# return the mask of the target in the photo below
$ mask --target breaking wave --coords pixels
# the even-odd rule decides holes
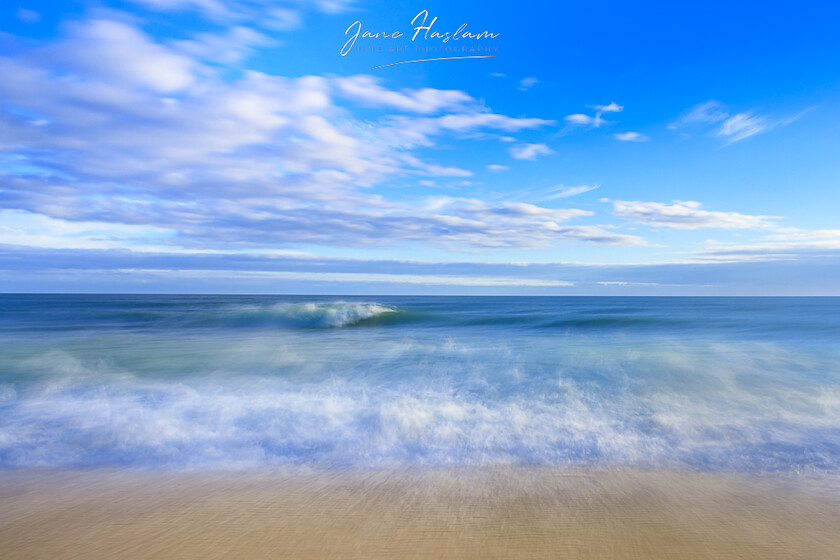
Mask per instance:
[[[117,466],[153,469],[222,469],[282,466],[363,468],[502,464],[640,466],[757,472],[840,474],[840,299],[798,298],[765,299],[441,298],[377,297],[376,301],[295,296],[0,296],[0,468]]]
[[[220,317],[221,321],[234,323],[238,326],[262,326],[273,324],[282,326],[324,328],[335,328],[361,325],[366,323],[375,324],[377,318],[399,313],[398,308],[372,303],[333,302],[331,303],[285,303],[259,306],[255,305],[234,307],[228,311],[229,315]]]
[[[452,342],[424,345],[414,341],[381,343],[374,348],[293,344],[270,356],[268,340],[264,347],[249,346],[225,364],[222,351],[203,362],[223,369],[215,374],[164,377],[127,371],[113,364],[81,360],[66,352],[52,352],[26,361],[27,382],[0,384],[0,467],[76,467],[117,466],[160,469],[230,469],[296,465],[335,468],[505,464],[633,466],[771,472],[835,473],[840,470],[840,390],[831,382],[806,382],[805,370],[828,367],[829,362],[796,363],[794,355],[772,347],[705,346],[600,348],[579,346],[559,354],[539,353],[552,367],[526,362],[505,343],[461,345]],[[258,350],[271,365],[262,376],[246,372],[258,364],[245,362],[234,372],[238,358]],[[160,355],[154,371],[163,371],[185,357]]]

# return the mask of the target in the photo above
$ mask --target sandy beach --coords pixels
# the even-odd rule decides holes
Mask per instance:
[[[7,471],[0,475],[0,549],[5,559],[62,558],[110,559],[189,558],[597,558],[601,559],[702,558],[811,559],[836,558],[840,547],[840,510],[829,491],[781,485],[743,477],[654,471],[580,471],[499,467],[401,472],[160,474],[117,471]]]

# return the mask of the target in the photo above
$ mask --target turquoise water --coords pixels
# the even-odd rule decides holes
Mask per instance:
[[[763,473],[840,475],[840,298],[532,298],[30,295],[1,295],[0,306],[0,467],[123,467],[177,470],[297,466],[341,469],[502,464],[653,467]]]

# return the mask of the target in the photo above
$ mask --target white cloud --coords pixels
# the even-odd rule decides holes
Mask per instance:
[[[175,236],[178,232],[169,229],[140,225],[117,224],[104,222],[70,221],[51,218],[43,215],[18,210],[0,209],[0,244],[16,245],[32,247],[64,249],[101,249],[130,247],[134,250],[145,250],[160,249],[167,239]]]
[[[581,113],[571,114],[563,118],[565,122],[572,126],[590,126],[597,128],[610,123],[601,117],[603,113],[615,113],[623,111],[624,107],[613,102],[607,105],[588,105],[596,111],[594,116]]]
[[[575,113],[571,115],[567,115],[562,119],[572,126],[590,126],[597,128],[610,123],[600,117],[605,113],[619,113],[625,109],[613,101],[608,105],[587,105],[595,110],[595,116],[586,115],[582,113]]]
[[[517,118],[486,112],[477,112],[475,113],[467,113],[447,115],[440,117],[426,119],[416,121],[420,126],[427,125],[427,130],[436,131],[452,131],[456,132],[485,127],[511,132],[527,129],[532,129],[554,124],[554,121],[537,118]]]
[[[37,216],[29,225],[42,241],[6,230],[7,242],[48,246],[73,242],[72,247],[144,247],[162,243],[174,251],[255,247],[270,251],[301,244],[367,246],[414,242],[457,249],[539,247],[566,241],[624,245],[644,243],[638,237],[618,234],[602,226],[566,224],[570,220],[592,216],[590,212],[509,202],[493,204],[470,198],[450,199],[432,206],[371,193],[366,188],[407,178],[468,177],[473,172],[420,158],[414,149],[464,137],[482,138],[555,124],[551,120],[494,114],[466,93],[457,90],[413,89],[394,90],[370,76],[285,78],[247,70],[236,79],[222,79],[204,58],[231,59],[242,56],[238,46],[261,43],[261,36],[235,27],[218,37],[200,36],[189,42],[160,43],[125,22],[98,20],[70,26],[69,36],[53,44],[0,59],[0,72],[16,79],[0,81],[0,107],[16,107],[19,113],[0,112],[0,136],[14,139],[14,148],[7,153],[19,169],[38,169],[37,173],[0,170],[5,206]],[[55,223],[111,224],[113,235],[99,230],[95,237],[54,233]],[[544,143],[515,145],[510,153],[524,160],[553,152]],[[355,103],[387,110],[387,115],[354,117]]]
[[[313,4],[321,11],[327,13],[340,13],[352,9],[357,0],[314,0]]]
[[[40,115],[39,122],[54,123],[38,132],[10,121],[4,124],[6,134],[57,152],[58,157],[76,152],[63,163],[69,173],[128,175],[141,172],[163,185],[275,178],[316,171],[341,175],[352,185],[352,173],[372,173],[373,181],[381,173],[397,173],[410,166],[420,173],[440,174],[445,169],[387,148],[381,140],[394,132],[394,123],[373,124],[356,122],[332,102],[332,93],[347,94],[348,80],[311,77],[288,79],[248,71],[240,81],[229,83],[214,79],[193,59],[161,45],[123,23],[99,21],[75,26],[72,38],[60,45],[62,65],[73,73],[55,73],[42,63],[52,61],[57,47],[51,47],[29,58],[0,60],[3,70],[17,77],[0,85],[0,95],[11,105],[31,108],[30,113]],[[431,145],[434,136],[451,132],[468,133],[476,129],[520,130],[551,123],[541,119],[518,119],[486,112],[458,112],[460,104],[478,104],[464,92],[427,89],[390,91],[362,76],[354,84],[369,83],[376,94],[383,94],[386,104],[413,111],[446,110],[455,112],[436,119],[407,119],[400,122],[415,126],[418,142],[406,142],[406,149],[416,144]],[[273,146],[273,153],[252,150],[260,144]],[[110,54],[96,57],[99,50]]]
[[[184,54],[208,61],[230,64],[238,62],[257,47],[275,45],[274,41],[267,36],[250,28],[241,26],[235,26],[227,31],[226,35],[219,35],[207,33],[202,33],[189,40],[175,41],[175,46]]]
[[[540,202],[565,198],[579,195],[599,188],[599,185],[579,185],[573,186],[557,185],[551,187],[539,189],[527,188],[516,191],[507,196],[505,200],[512,201],[521,201],[525,200],[530,201]]]
[[[722,104],[714,100],[712,100],[696,105],[681,116],[667,128],[675,129],[700,124],[713,124],[724,120],[730,116]]]
[[[599,188],[599,185],[587,185],[569,186],[559,185],[561,186],[554,187],[548,190],[546,195],[541,197],[539,200],[547,200],[561,198],[565,198],[585,193]]]
[[[615,287],[627,287],[656,286],[660,286],[661,284],[654,282],[639,282],[617,281],[600,281],[596,282],[597,285]]]
[[[294,29],[300,25],[303,12],[308,10],[329,13],[336,13],[348,10],[355,4],[355,0],[314,0],[310,2],[296,1],[285,2],[283,6],[276,0],[130,0],[148,9],[165,12],[194,12],[216,23],[240,23],[248,21],[271,29],[282,30]]]
[[[446,134],[467,137],[479,137],[486,136],[486,131],[514,132],[529,129],[534,129],[554,124],[554,121],[537,118],[516,118],[493,113],[473,110],[433,117],[420,117],[400,115],[388,117],[384,122],[388,126],[379,129],[380,138],[392,145],[397,145],[403,148],[434,145],[433,137]],[[515,139],[505,136],[496,136],[499,141],[515,141]]]
[[[714,262],[745,262],[775,260],[794,260],[801,256],[825,254],[835,259],[840,247],[840,230],[811,230],[796,228],[776,228],[774,233],[766,235],[762,239],[749,243],[730,243],[715,241],[707,241],[703,250],[698,253],[698,259],[704,259]]]
[[[142,87],[158,93],[174,93],[193,84],[200,65],[190,58],[151,41],[144,33],[125,23],[111,20],[94,20],[83,23],[77,23],[70,26],[70,37],[56,45],[47,48],[41,56],[71,72],[118,84],[122,87],[129,86]],[[102,93],[106,95],[112,92],[106,90]]]
[[[701,203],[694,201],[675,201],[670,204],[654,202],[624,201],[614,200],[613,205],[613,214],[645,224],[680,229],[721,228],[729,229],[758,228],[768,227],[772,225],[772,217],[747,215],[734,212],[704,211]]]
[[[293,9],[280,7],[274,7],[267,11],[266,16],[263,20],[263,25],[271,30],[284,31],[295,29],[301,26],[302,22],[302,14],[298,11]]]
[[[487,164],[487,169],[492,172],[500,172],[505,171],[509,169],[509,167],[507,166],[496,164],[489,164],[488,166]]]
[[[747,111],[734,114],[730,114],[720,102],[710,100],[693,107],[668,126],[669,129],[677,130],[706,132],[722,139],[728,144],[740,141],[760,133],[766,132],[778,126],[786,126],[804,114],[807,110],[791,117],[785,118],[779,118],[755,115],[754,111]]]
[[[449,247],[468,246],[487,248],[544,247],[558,241],[571,241],[617,245],[642,245],[645,241],[635,236],[616,234],[600,226],[566,225],[562,223],[578,218],[592,216],[592,212],[579,209],[553,209],[526,203],[508,202],[493,204],[477,199],[440,196],[427,199],[423,205],[406,206],[398,213],[391,211],[392,225],[404,230],[403,239],[432,240]]]
[[[494,287],[567,287],[574,286],[574,282],[550,279],[519,277],[434,275],[428,274],[401,274],[354,272],[343,273],[335,272],[325,272],[243,271],[236,271],[209,269],[164,270],[160,269],[119,269],[113,273],[134,276],[169,277],[185,280],[193,279],[262,280],[290,280],[315,282],[408,284],[413,285],[443,286]]]
[[[593,117],[583,114],[570,114],[563,118],[568,123],[574,125],[587,125],[594,124],[596,121],[595,117]]]
[[[637,132],[630,131],[622,133],[617,133],[613,135],[616,139],[621,141],[638,142],[645,142],[649,140],[649,136]]]
[[[534,160],[541,155],[548,155],[554,153],[554,151],[544,144],[538,143],[533,144],[523,144],[509,148],[509,152],[513,158],[523,160]]]
[[[840,229],[827,229],[811,230],[796,228],[780,228],[776,229],[777,233],[766,236],[766,240],[792,242],[818,240],[827,241],[840,241]]]
[[[729,142],[735,142],[746,138],[766,130],[768,126],[766,122],[763,118],[753,116],[751,113],[739,113],[725,120],[718,131],[717,135],[726,137]]]
[[[359,75],[335,79],[334,83],[340,95],[364,105],[379,107],[388,107],[404,111],[423,113],[434,113],[446,110],[457,110],[471,107],[478,108],[478,102],[464,92],[456,90],[440,90],[429,88],[414,90],[393,91],[381,86],[378,79],[368,75]]]
[[[527,77],[522,79],[519,83],[519,90],[525,91],[529,89],[538,83],[537,79],[533,77]]]
[[[607,112],[619,112],[623,111],[624,107],[619,105],[614,102],[609,103],[611,104],[605,105],[596,105],[592,106],[596,111],[600,113]]]
[[[134,3],[142,5],[152,9],[164,11],[194,10],[212,14],[225,14],[229,12],[224,7],[223,3],[216,0],[133,0]]]

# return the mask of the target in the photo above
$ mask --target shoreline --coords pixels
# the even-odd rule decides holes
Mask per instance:
[[[105,470],[0,470],[0,545],[4,558],[248,558],[597,558],[601,559],[712,558],[833,558],[840,546],[840,509],[832,494],[811,483],[784,484],[748,476],[627,469],[601,470],[503,466],[399,471],[225,472],[185,473]]]

